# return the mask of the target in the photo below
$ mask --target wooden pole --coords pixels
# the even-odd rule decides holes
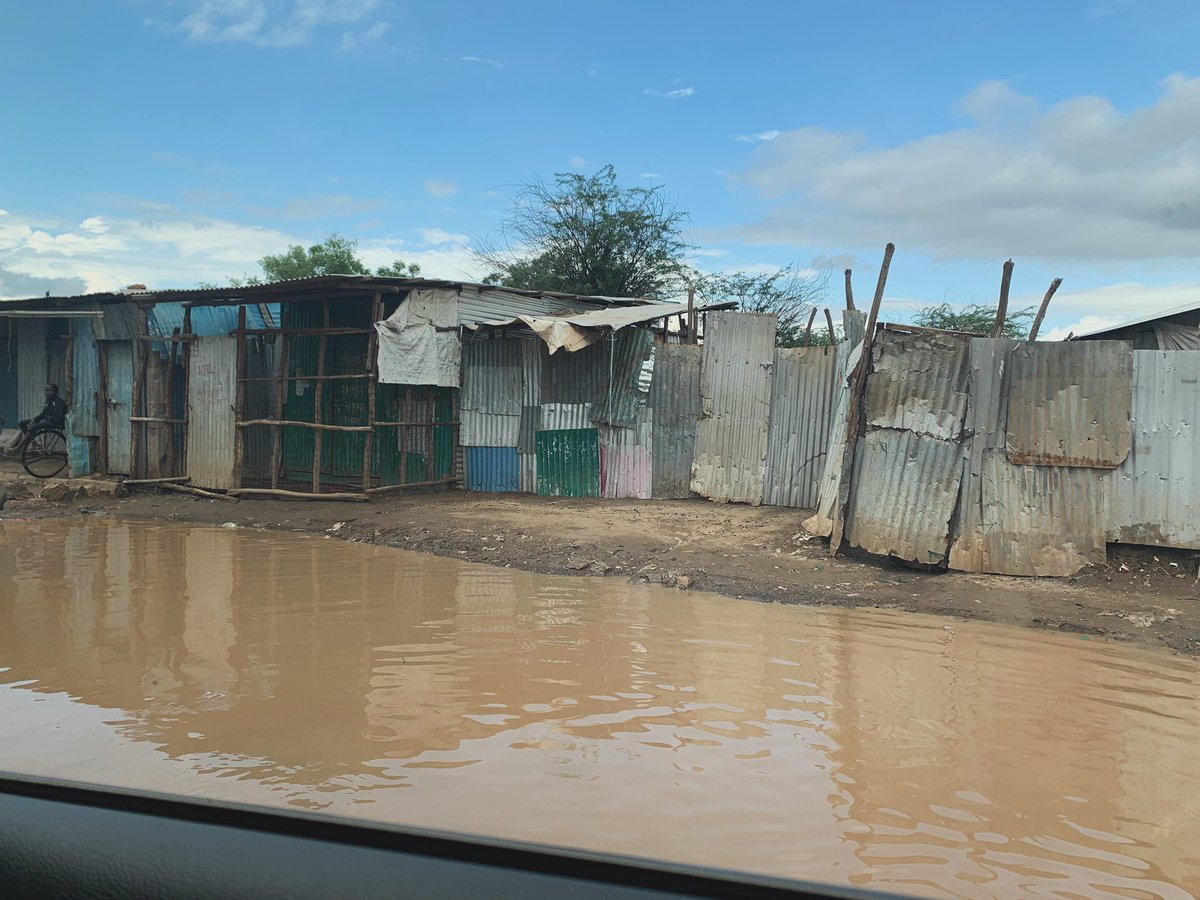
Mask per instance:
[[[845,290],[846,306],[848,310],[856,310],[854,302],[852,288],[852,269],[845,269]]]
[[[406,484],[408,473],[409,427],[402,427],[400,434],[400,484]],[[410,422],[413,418],[411,385],[405,384],[405,404],[403,417],[406,422]]]
[[[319,335],[318,364],[317,375],[322,378],[325,374],[328,335],[324,332],[330,328],[330,309],[328,299],[322,299],[323,332]],[[323,447],[323,429],[317,429],[314,434],[314,455],[312,467],[312,493],[320,494]],[[314,388],[314,424],[323,424],[323,405],[324,381],[317,381]]]
[[[187,453],[188,431],[190,427],[190,363],[192,352],[192,314],[190,308],[185,308],[184,312],[181,338],[187,338],[182,345],[183,363],[182,369],[183,379],[183,394],[184,400],[182,417],[185,424],[182,444],[183,448],[183,457],[181,470],[185,475],[187,471]]]
[[[1052,298],[1060,286],[1063,279],[1057,276],[1051,283],[1042,301],[1032,325],[1028,340],[1032,341],[1036,340],[1041,325],[1043,321]]]
[[[100,435],[97,446],[98,454],[97,467],[101,474],[109,475],[109,403],[107,379],[107,342],[98,342],[99,387],[98,406],[98,412]]]
[[[817,308],[813,307],[810,312],[806,327],[802,341],[802,346],[808,346],[810,342],[812,329],[817,312]]]
[[[144,423],[134,422],[132,418],[141,416],[148,365],[148,353],[147,344],[143,339],[135,342],[136,359],[129,414],[131,423],[129,475],[135,478],[142,476],[141,463],[143,452],[143,440],[147,427]],[[139,311],[139,337],[144,338],[148,336],[148,310],[143,306]]]
[[[367,425],[369,429],[365,436],[363,458],[363,492],[369,491],[371,484],[371,474],[372,470],[376,416],[376,399],[378,379],[378,332],[374,325],[383,318],[381,293],[374,294],[371,310],[371,332],[369,336],[366,363],[368,378],[366,386],[367,394]]]
[[[272,445],[271,486],[273,490],[278,488],[282,464],[283,424],[288,381],[287,376],[288,372],[290,343],[288,335],[280,333],[279,357],[277,361],[277,372],[275,406],[275,417],[277,424],[272,427]]]
[[[1013,260],[1009,259],[1004,263],[999,301],[994,325],[992,330],[991,337],[996,338],[1002,337],[1006,320],[1011,280],[1014,266]]]
[[[824,314],[826,319],[829,335],[829,346],[836,346],[838,342],[830,310],[827,306],[824,310]]]
[[[435,401],[435,396],[432,388],[427,388],[428,392],[427,413],[428,424],[426,428],[426,481],[432,481],[434,477],[434,458],[435,448],[434,437]]]
[[[172,340],[169,347],[168,364],[166,376],[166,395],[164,415],[164,420],[175,420],[174,399],[175,369],[180,345],[178,341]],[[173,476],[176,474],[176,451],[175,446],[177,433],[176,426],[173,422],[166,426],[166,433],[167,445],[166,452],[168,473]],[[178,337],[181,329],[175,328],[173,332],[173,337]]]
[[[236,346],[236,361],[238,381],[235,388],[235,400],[234,411],[235,423],[241,423],[245,420],[246,390],[244,380],[247,369],[247,360],[246,339],[242,333],[235,334]],[[244,475],[245,431],[240,427],[235,427],[234,444],[234,464],[233,479],[235,487],[242,487]],[[238,309],[238,329],[240,333],[245,327],[246,319],[246,307],[242,304]]]
[[[64,367],[64,400],[69,411],[72,407],[74,386],[73,364],[75,336],[74,320],[68,319],[68,335]]]
[[[837,501],[834,506],[830,548],[830,555],[835,557],[840,550],[844,535],[845,519],[851,495],[853,471],[858,439],[862,429],[862,408],[871,357],[871,352],[878,315],[884,294],[887,278],[895,248],[894,244],[889,242],[886,247],[861,347],[861,356],[851,376],[848,408],[847,439],[842,461],[842,470]]]
[[[696,340],[695,313],[694,305],[695,293],[694,286],[689,285],[688,290],[687,332],[685,343],[694,344]]]
[[[304,492],[279,489],[257,488],[240,488],[229,491],[227,495],[240,497],[245,496],[272,496],[291,499],[320,500],[343,500],[365,502],[368,498],[367,494],[353,493],[322,493]]]
[[[233,503],[238,503],[237,497],[227,494],[210,491],[188,485],[169,482],[163,482],[153,483],[149,481],[143,481],[144,484],[151,484],[155,487],[178,493],[189,494],[209,499],[215,499]]]

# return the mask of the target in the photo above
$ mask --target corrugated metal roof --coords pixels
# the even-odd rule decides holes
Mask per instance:
[[[880,429],[867,432],[862,442],[853,482],[853,489],[847,520],[846,536],[850,544],[870,552],[925,564],[938,565],[945,561],[950,543],[950,523],[955,510],[962,474],[962,448],[960,444],[906,431]]]
[[[1012,352],[1012,375],[1008,387],[1007,451],[1009,460],[1017,464],[1115,468],[1127,457],[1131,444],[1132,350],[1122,342],[1089,341],[1064,343],[1024,343]]]
[[[831,347],[801,347],[775,350],[773,386],[763,502],[769,505],[812,508],[816,506],[819,498],[819,483],[828,447],[839,382],[839,365],[836,350]]]
[[[467,447],[466,483],[468,491],[495,492],[516,492],[521,490],[519,457],[514,447]]]
[[[1015,575],[1069,576],[1085,565],[1104,561],[1103,496],[1107,472],[1090,469],[1014,465],[1008,461],[1005,448],[1009,390],[1007,385],[1013,376],[1012,355],[1027,344],[1009,339],[972,339],[969,362],[971,389],[967,430],[971,436],[966,449],[966,471],[958,507],[957,532],[950,554],[949,567],[960,570]],[[1062,344],[1047,344],[1060,349]]]
[[[1200,302],[1191,302],[1134,319],[1075,335],[1074,340],[1094,337],[1152,322],[1200,310]]]
[[[520,316],[540,317],[551,316],[569,310],[604,310],[607,301],[547,295],[541,296],[490,289],[477,290],[465,287],[459,295],[459,319],[461,324],[472,326],[478,323],[494,324],[498,327],[516,322]]]
[[[702,347],[694,345],[655,345],[655,363],[648,402],[653,412],[653,440],[652,493],[655,498],[687,498],[691,496],[690,484],[697,429],[702,410],[699,386]]]
[[[538,494],[546,496],[594,497],[600,496],[600,463],[598,433],[595,428],[537,432],[537,465]]]
[[[947,440],[957,440],[962,433],[968,398],[967,365],[970,337],[932,332],[906,333],[882,330],[877,336],[872,348],[872,373],[867,385],[864,401],[865,420],[869,426],[902,429]]]
[[[690,310],[688,303],[658,303],[652,302],[640,305],[599,308],[593,311],[561,313],[555,315],[545,314],[541,317],[552,318],[557,322],[569,324],[581,329],[592,329],[605,328],[617,330],[667,317],[685,314]],[[723,301],[708,303],[697,303],[692,308],[698,312],[717,310],[727,310],[736,307],[736,302]],[[535,324],[513,316],[478,321],[478,325],[501,326],[522,323],[535,326]]]
[[[520,431],[520,414],[508,415],[482,412],[463,408],[460,412],[460,444],[465,447],[479,446],[484,447],[509,447],[516,448]]]
[[[1134,351],[1132,389],[1133,449],[1120,467],[1109,476],[1107,495],[1107,536],[1109,541],[1200,549],[1200,431],[1200,351]]]
[[[762,500],[777,316],[752,313],[715,312],[708,315],[708,331],[703,349],[700,387],[704,416],[699,422],[691,483],[691,490],[715,500],[759,504]]]

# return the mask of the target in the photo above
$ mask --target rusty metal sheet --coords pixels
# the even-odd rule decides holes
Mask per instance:
[[[1107,472],[1086,468],[1041,467],[1014,465],[1006,456],[1006,426],[1013,355],[1027,344],[1005,339],[973,339],[969,361],[971,387],[967,425],[969,439],[954,542],[948,559],[951,569],[1014,575],[1070,576],[1087,564],[1104,561],[1103,506]]]
[[[187,471],[191,484],[200,487],[231,488],[235,486],[233,469],[235,424],[234,407],[237,365],[237,345],[235,336],[208,336],[196,338],[191,344],[190,371],[188,386]]]
[[[834,347],[801,347],[775,350],[773,386],[763,502],[769,505],[811,508],[818,504],[819,484],[829,444],[839,383],[839,359]]]
[[[702,411],[699,388],[702,349],[699,345],[656,345],[648,402],[653,414],[652,497],[665,499],[690,497],[691,466],[694,454],[697,427]]]
[[[762,502],[777,316],[771,315],[720,311],[707,313],[707,330],[703,347],[700,386],[703,415],[698,425],[696,449],[692,467],[691,490],[717,501],[747,502],[756,505]]]
[[[1109,541],[1183,548],[1200,549],[1200,431],[1200,350],[1138,350],[1133,352],[1132,397],[1132,449],[1126,460],[1110,475],[1107,494],[1107,537]]]
[[[962,474],[962,446],[957,442],[941,440],[909,431],[878,429],[866,434],[860,445],[847,521],[846,536],[850,544],[872,553],[924,564],[939,565],[945,561],[949,550],[951,521],[954,515]]]
[[[1012,376],[1008,384],[1007,456],[1011,462],[1023,465],[1072,466],[1114,469],[1127,458],[1131,447],[1132,349],[1125,342],[1105,341],[1024,343],[1012,353]]]
[[[882,329],[872,347],[872,371],[863,401],[867,426],[902,429],[946,440],[958,440],[962,434],[968,395],[968,368],[969,336],[927,332],[907,333]]]

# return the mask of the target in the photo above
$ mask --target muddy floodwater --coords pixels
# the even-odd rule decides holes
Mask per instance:
[[[0,769],[540,841],[922,894],[977,897],[1014,895],[1184,897],[1200,891],[1200,666],[1192,660],[1069,636],[895,612],[772,605],[598,579],[549,577],[295,534],[91,519],[0,522]]]

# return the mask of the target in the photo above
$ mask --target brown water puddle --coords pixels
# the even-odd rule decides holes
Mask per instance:
[[[778,606],[592,579],[550,577],[299,535],[94,519],[0,523],[0,769],[506,836],[924,894],[978,897],[1037,893],[1061,896],[1184,897],[1200,888],[1200,664],[1164,655],[1014,628],[898,613]]]

